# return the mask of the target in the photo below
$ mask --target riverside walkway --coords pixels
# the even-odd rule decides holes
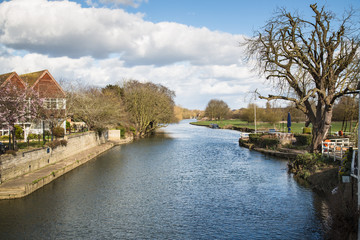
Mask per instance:
[[[57,162],[46,166],[42,168],[19,177],[3,182],[0,186],[0,200],[20,198],[25,196],[33,192],[54,180],[62,175],[83,164],[87,162],[102,153],[110,149],[115,145],[121,144],[126,142],[118,142],[110,141],[92,148],[73,155]]]

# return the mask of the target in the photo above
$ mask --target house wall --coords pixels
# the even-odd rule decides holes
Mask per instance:
[[[51,78],[48,74],[46,74],[35,84],[37,85],[33,86],[33,89],[39,92],[40,96],[40,97],[51,98],[65,98],[64,94],[59,87]]]
[[[25,89],[24,86],[24,85],[20,79],[15,75],[9,80],[9,83],[14,86],[16,86],[17,89]]]
[[[13,178],[20,176],[43,167],[49,164],[51,164],[68,157],[106,142],[107,140],[107,134],[103,134],[100,138],[96,133],[92,132],[88,132],[81,134],[72,136],[67,138],[67,146],[65,147],[59,146],[53,150],[50,148],[35,149],[35,150],[24,152],[18,152],[16,156],[13,156],[8,154],[4,155],[0,155],[0,181],[2,182],[7,180]]]

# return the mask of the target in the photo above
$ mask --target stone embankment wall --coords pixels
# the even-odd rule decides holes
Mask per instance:
[[[121,134],[120,130],[108,130],[108,135],[107,139],[116,143],[119,144],[127,143],[132,141],[134,136],[133,135],[132,133],[125,133],[125,138],[121,138]]]
[[[17,156],[13,156],[8,154],[0,156],[0,183],[5,181],[25,174],[61,160],[70,156],[99,145],[106,142],[108,137],[108,133],[104,134],[100,137],[94,132],[88,132],[82,134],[70,136],[66,137],[67,143],[67,147],[59,146],[53,150],[47,147],[23,152],[17,152]]]

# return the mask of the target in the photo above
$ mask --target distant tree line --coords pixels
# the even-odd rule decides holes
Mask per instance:
[[[292,104],[284,107],[278,106],[268,101],[265,107],[260,107],[253,103],[251,103],[245,108],[230,110],[227,104],[221,100],[213,99],[209,101],[204,113],[204,115],[199,114],[200,118],[204,116],[211,120],[238,119],[249,123],[254,122],[255,112],[256,110],[256,120],[260,122],[268,122],[273,124],[288,120],[287,119],[287,114],[290,113],[293,122],[302,122],[307,123],[308,119],[306,115]],[[342,121],[342,131],[352,131],[354,125],[358,120],[358,99],[353,96],[344,96],[334,103],[334,107],[332,121]]]

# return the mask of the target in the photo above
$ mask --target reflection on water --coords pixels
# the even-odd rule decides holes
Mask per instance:
[[[316,210],[316,196],[309,190],[297,184],[286,170],[286,161],[271,158],[238,146],[238,132],[227,130],[216,130],[188,125],[188,121],[184,121],[179,124],[168,126],[164,133],[126,145],[116,147],[92,161],[60,178],[29,196],[22,199],[0,202],[0,239],[12,238],[45,239],[322,239],[321,215]]]

